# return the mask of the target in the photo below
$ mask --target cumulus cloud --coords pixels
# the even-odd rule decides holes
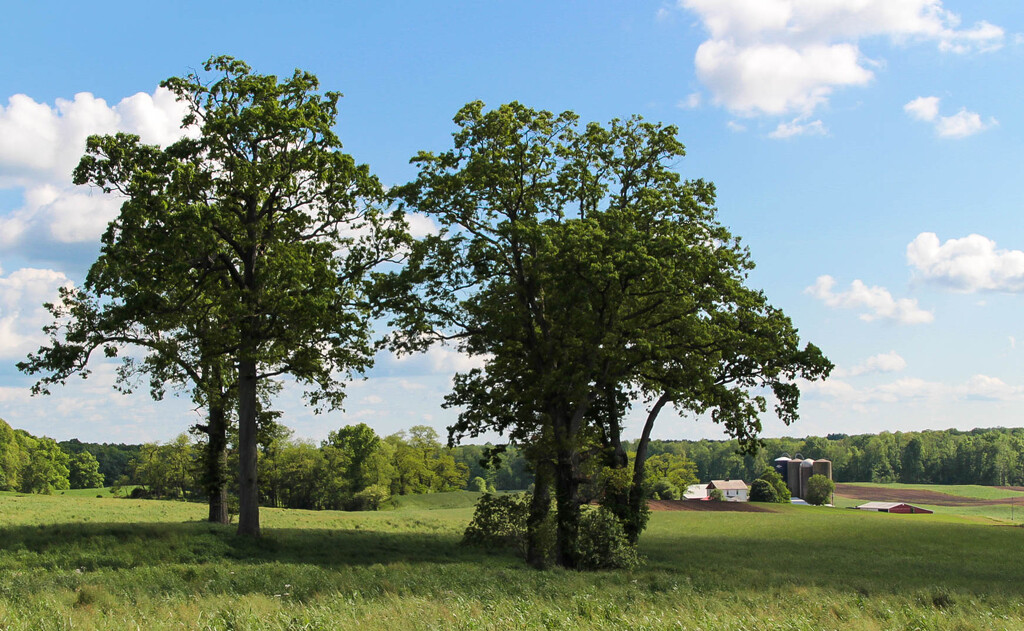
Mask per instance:
[[[836,377],[857,376],[870,374],[896,372],[901,371],[906,368],[907,364],[904,358],[894,351],[875,355],[868,358],[862,362],[849,369],[838,368],[832,373]]]
[[[882,37],[899,44],[921,41],[934,42],[941,51],[958,53],[993,51],[1003,45],[1005,34],[1002,28],[983,21],[962,29],[960,16],[944,8],[940,0],[678,0],[678,5],[697,14],[711,37],[699,46],[694,59],[698,77],[712,92],[715,102],[736,113],[749,116],[797,114],[807,116],[826,102],[836,89],[867,85],[873,78],[872,61],[865,58],[858,47],[862,39]]]
[[[923,121],[934,121],[938,116],[940,98],[932,96],[930,97],[919,97],[911,101],[904,105],[904,111],[908,113],[912,118]]]
[[[0,250],[10,250],[30,244],[59,244],[95,242],[109,221],[115,217],[120,204],[117,199],[83,187],[72,186],[71,173],[84,153],[86,137],[93,134],[108,134],[122,131],[139,135],[144,143],[167,145],[183,135],[180,124],[186,106],[177,102],[170,91],[159,88],[151,94],[139,93],[124,99],[113,106],[89,93],[79,93],[71,100],[57,99],[53,105],[37,102],[23,94],[11,96],[6,106],[0,105],[0,189],[21,189],[23,202],[20,208],[0,208]]]
[[[0,269],[0,358],[7,359],[22,358],[28,353],[35,350],[46,339],[40,330],[51,321],[50,313],[42,307],[44,302],[51,302],[57,299],[59,286],[70,286],[70,281],[63,273],[47,269],[24,268],[16,270],[5,276]]]
[[[995,241],[975,233],[959,239],[950,239],[942,244],[935,233],[925,232],[920,234],[907,246],[906,253],[907,261],[922,278],[957,291],[968,293],[982,291],[1024,292],[1024,251],[998,249]]]
[[[931,123],[939,137],[946,138],[964,138],[975,134],[997,125],[998,121],[991,117],[984,122],[979,114],[963,108],[955,114],[948,116],[939,116],[939,97],[930,97],[919,97],[904,105],[904,111],[916,120]]]
[[[881,319],[894,321],[904,324],[918,324],[932,322],[935,314],[919,307],[916,299],[903,298],[895,299],[887,289],[877,286],[868,287],[859,279],[853,281],[847,291],[834,292],[836,282],[834,278],[828,275],[818,276],[814,285],[806,288],[805,292],[824,302],[827,306],[835,308],[858,309],[863,311],[859,317],[865,321],[872,321]]]

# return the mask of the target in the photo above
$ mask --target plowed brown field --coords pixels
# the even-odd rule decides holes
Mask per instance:
[[[707,501],[695,500],[651,500],[647,503],[652,511],[715,511],[748,512],[769,512],[767,508],[746,502]]]
[[[963,497],[935,491],[912,489],[897,489],[862,486],[854,484],[843,483],[836,485],[835,495],[847,498],[872,501],[917,503],[941,506],[985,506],[1018,504],[1024,504],[1021,498],[983,499]],[[1024,491],[1023,487],[997,487],[1009,490]]]

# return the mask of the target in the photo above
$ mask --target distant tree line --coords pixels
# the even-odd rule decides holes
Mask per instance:
[[[0,418],[0,490],[47,494],[59,490],[74,488],[93,488],[103,485],[103,480],[96,458],[87,452],[70,454],[61,449],[57,442],[47,437],[35,437],[24,431],[13,429]]]
[[[522,450],[510,445],[494,458],[492,445],[442,446],[435,430],[422,425],[382,438],[365,424],[340,428],[320,444],[293,438],[289,429],[277,425],[263,437],[260,449],[267,473],[261,478],[261,504],[271,507],[345,509],[371,508],[390,496],[465,489],[476,491],[526,490],[534,483],[534,474]],[[981,428],[968,431],[952,430],[763,439],[763,447],[754,455],[739,453],[738,441],[688,441],[654,440],[648,444],[649,460],[645,482],[646,496],[655,499],[679,499],[689,484],[716,479],[757,480],[780,454],[833,461],[833,479],[838,482],[1024,485],[1024,428]],[[147,496],[202,500],[202,443],[185,434],[167,443],[128,444],[84,443],[76,439],[60,442],[13,428],[0,418],[0,490],[43,494],[68,489],[123,485],[140,485]],[[624,443],[631,460],[635,454],[635,443]],[[597,486],[584,492],[599,493]]]
[[[980,428],[967,431],[953,429],[854,435],[834,434],[822,437],[764,439],[762,448],[755,455],[740,455],[738,441],[652,441],[649,447],[650,454],[670,453],[684,455],[696,464],[697,476],[701,481],[716,479],[757,479],[781,454],[816,459],[823,458],[832,461],[835,482],[851,482],[1010,485],[1024,485],[1024,428]]]

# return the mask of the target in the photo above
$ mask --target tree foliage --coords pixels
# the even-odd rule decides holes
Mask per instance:
[[[99,488],[104,486],[104,477],[99,470],[99,463],[95,457],[88,451],[83,451],[69,456],[69,480],[70,488],[75,489],[84,489]]]
[[[808,480],[804,496],[805,501],[812,505],[822,505],[829,502],[835,489],[835,485],[834,481],[823,475],[817,474],[811,476]]]
[[[781,501],[777,491],[773,485],[766,480],[762,479],[757,479],[751,483],[749,493],[749,501],[755,502],[778,503]]]

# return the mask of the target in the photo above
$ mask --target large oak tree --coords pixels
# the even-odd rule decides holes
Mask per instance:
[[[409,207],[437,218],[444,230],[418,243],[403,274],[395,276],[397,348],[414,349],[436,340],[453,340],[462,351],[484,357],[485,367],[457,376],[448,404],[462,408],[458,421],[450,430],[453,439],[495,430],[527,446],[538,479],[530,519],[530,561],[541,563],[536,534],[549,506],[546,485],[552,482],[557,510],[556,563],[575,568],[582,485],[593,474],[595,461],[622,470],[628,464],[621,445],[622,417],[634,399],[651,399],[650,426],[666,403],[694,411],[713,410],[730,434],[747,440],[756,437],[766,400],[749,389],[764,386],[774,391],[784,420],[794,419],[798,394],[793,377],[821,378],[831,366],[812,344],[802,349],[792,323],[743,283],[752,264],[746,251],[716,219],[713,185],[701,180],[683,180],[673,168],[684,153],[674,128],[634,119],[582,126],[571,112],[556,115],[511,103],[487,112],[479,102],[469,104],[457,114],[453,149],[440,154],[422,153],[413,160],[420,166],[419,178],[400,191]],[[618,488],[617,512],[634,538],[642,527],[628,483]],[[637,479],[643,480],[643,457],[637,459]],[[404,290],[411,286],[418,299],[410,300]]]
[[[229,57],[214,57],[204,65],[204,72],[161,82],[189,107],[181,124],[191,132],[167,148],[146,146],[130,135],[91,137],[75,176],[76,184],[88,183],[126,196],[119,216],[105,232],[101,257],[91,272],[85,288],[102,303],[128,306],[127,317],[150,336],[188,340],[196,312],[209,319],[200,346],[213,352],[212,367],[227,357],[237,404],[240,502],[238,533],[259,536],[257,442],[260,383],[285,374],[310,387],[307,393],[312,405],[340,405],[345,377],[372,364],[373,349],[366,297],[370,271],[389,258],[406,237],[404,221],[382,210],[383,188],[368,169],[343,152],[334,130],[340,93],[320,91],[316,76],[300,71],[285,79],[254,73],[246,63]]]

